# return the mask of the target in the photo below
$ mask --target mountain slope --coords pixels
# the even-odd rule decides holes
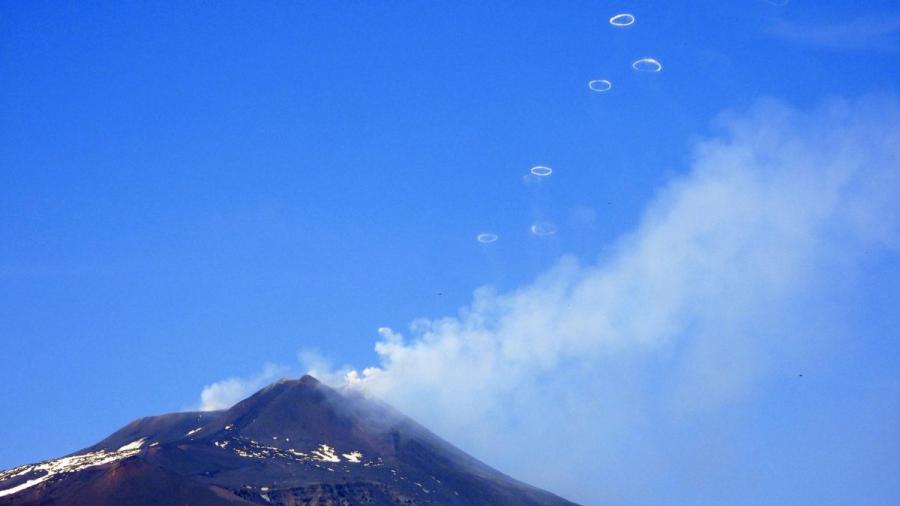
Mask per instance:
[[[298,380],[282,380],[266,387],[226,411],[179,413],[137,419],[92,447],[60,459],[0,472],[0,505],[51,504],[83,505],[142,504],[241,505],[388,505],[488,505],[561,506],[573,503],[515,480],[474,459],[390,407],[358,395],[341,393],[307,375]]]

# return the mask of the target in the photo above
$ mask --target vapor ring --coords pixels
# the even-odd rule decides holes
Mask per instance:
[[[632,68],[637,71],[642,72],[646,72],[657,73],[662,70],[662,65],[659,61],[654,58],[648,57],[640,58],[632,63]]]
[[[530,169],[531,174],[541,177],[545,177],[551,175],[553,171],[552,168],[545,166],[535,166]]]
[[[589,89],[595,92],[600,92],[600,93],[608,91],[612,88],[612,84],[609,80],[603,79],[595,79],[588,82]]]
[[[635,17],[629,13],[622,13],[612,16],[609,20],[610,24],[616,27],[627,27],[633,25],[635,21]]]

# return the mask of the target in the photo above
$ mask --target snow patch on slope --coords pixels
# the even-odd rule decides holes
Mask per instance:
[[[140,439],[132,442],[122,446],[116,452],[125,452],[133,450],[137,450],[141,448],[146,439],[145,437]]]
[[[104,450],[66,457],[37,464],[21,466],[4,472],[0,472],[0,482],[36,473],[45,473],[8,489],[0,490],[0,497],[12,495],[32,487],[48,480],[57,475],[76,472],[89,468],[113,462],[134,456],[138,453],[145,440],[143,438],[125,445],[112,453]]]
[[[353,451],[353,452],[341,454],[348,461],[354,463],[361,463],[362,453],[357,451]]]
[[[341,461],[341,460],[336,454],[333,448],[323,443],[319,445],[317,450],[311,451],[315,459],[325,462],[330,462],[337,463]]]

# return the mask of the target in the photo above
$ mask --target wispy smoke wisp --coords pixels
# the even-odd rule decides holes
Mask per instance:
[[[900,49],[900,13],[890,13],[888,14],[868,15],[848,20],[832,23],[807,24],[803,25],[782,21],[776,24],[770,29],[771,33],[784,39],[821,47],[840,50],[874,50],[892,52]]]
[[[277,376],[285,371],[285,367],[267,364],[259,374],[249,378],[232,377],[207,385],[202,389],[199,410],[204,411],[226,409],[238,402],[277,378]]]

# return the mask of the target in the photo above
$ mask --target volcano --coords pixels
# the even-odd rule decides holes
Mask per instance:
[[[138,419],[93,446],[65,457],[0,472],[0,505],[190,505],[194,506],[245,505],[477,505],[558,506],[575,504],[550,493],[516,481],[459,450],[391,407],[361,395],[332,389],[309,375],[296,380],[279,380],[226,410],[169,414]]]

